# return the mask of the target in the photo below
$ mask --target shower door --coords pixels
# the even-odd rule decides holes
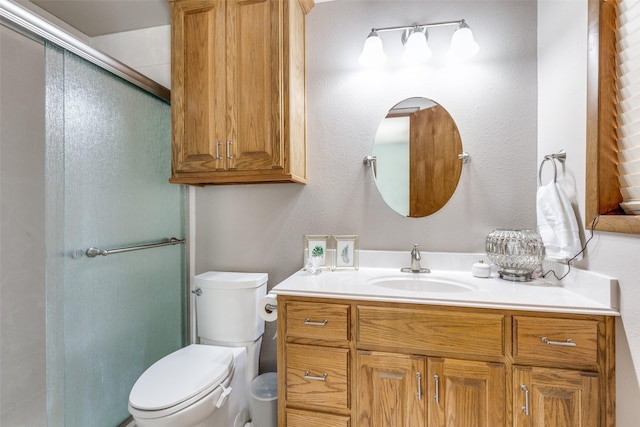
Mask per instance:
[[[117,426],[129,416],[127,409],[128,395],[135,381],[150,364],[186,344],[186,252],[183,244],[91,257],[86,256],[87,248],[111,249],[155,243],[171,237],[182,239],[185,235],[185,188],[167,183],[170,172],[170,106],[164,101],[63,49],[48,45],[46,50],[47,84],[47,265],[48,351],[47,397],[49,425],[108,427]]]

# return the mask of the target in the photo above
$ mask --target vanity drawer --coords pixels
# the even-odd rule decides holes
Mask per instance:
[[[520,316],[513,316],[513,354],[516,362],[538,362],[542,361],[580,366],[589,365],[596,365],[598,360],[598,322],[594,320],[566,319],[558,318],[544,318]]]
[[[502,314],[450,311],[427,308],[415,309],[357,306],[357,346],[364,349],[370,346],[388,346],[393,342],[393,346],[415,351],[431,353],[451,353],[488,356],[504,356],[503,336],[504,326],[504,318]]]
[[[350,427],[350,418],[347,416],[307,411],[290,409],[287,409],[286,414],[286,427]]]
[[[296,302],[287,302],[286,331],[288,337],[317,339],[321,340],[340,341],[347,341],[350,339],[349,330],[349,305],[343,304]]]
[[[298,404],[340,409],[348,409],[349,405],[348,392],[348,374],[349,350],[340,348],[333,348],[292,344],[287,344],[286,363],[286,396],[287,404]]]

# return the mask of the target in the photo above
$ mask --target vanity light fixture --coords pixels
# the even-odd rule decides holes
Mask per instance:
[[[472,57],[479,51],[479,46],[475,41],[470,28],[462,18],[461,20],[403,26],[376,28],[372,28],[364,44],[359,60],[360,64],[369,67],[381,66],[386,62],[386,58],[379,33],[399,30],[403,31],[401,41],[404,46],[404,51],[402,57],[404,63],[410,65],[424,63],[431,57],[431,50],[427,44],[428,36],[427,28],[443,26],[458,26],[453,34],[448,55],[449,58],[464,59]]]

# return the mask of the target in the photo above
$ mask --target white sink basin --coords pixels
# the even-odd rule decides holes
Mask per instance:
[[[470,284],[458,281],[435,276],[427,276],[422,274],[418,276],[409,276],[411,275],[402,276],[382,277],[369,280],[369,284],[376,286],[392,289],[411,291],[428,292],[468,292],[477,290],[476,287]]]

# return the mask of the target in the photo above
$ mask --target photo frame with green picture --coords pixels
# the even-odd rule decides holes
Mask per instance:
[[[304,240],[303,261],[304,269],[308,270],[310,264],[314,270],[327,270],[331,268],[331,263],[328,255],[329,249],[329,245],[330,235],[305,235]]]

